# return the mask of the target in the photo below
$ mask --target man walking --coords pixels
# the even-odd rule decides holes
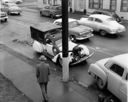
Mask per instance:
[[[50,72],[49,68],[49,64],[45,63],[46,62],[41,62],[41,63],[37,65],[36,75],[40,86],[42,91],[42,96],[43,94],[44,100],[46,102],[48,102],[47,90],[47,86],[49,79]]]

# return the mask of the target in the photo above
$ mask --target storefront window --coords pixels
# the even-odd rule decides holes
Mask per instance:
[[[57,5],[57,0],[54,0],[54,5]]]
[[[124,12],[128,12],[128,0],[122,0],[121,3],[121,11]]]
[[[89,8],[92,9],[98,9],[103,8],[103,0],[89,0]]]
[[[52,0],[48,0],[48,4],[51,5],[52,5]]]
[[[117,0],[110,0],[110,10],[114,10],[115,12],[116,8],[116,4]]]
[[[43,4],[47,4],[47,0],[43,0]]]

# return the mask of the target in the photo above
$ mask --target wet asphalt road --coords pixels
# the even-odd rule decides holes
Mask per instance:
[[[93,85],[93,81],[92,78],[88,75],[87,71],[90,64],[98,60],[106,57],[110,57],[116,55],[128,52],[128,31],[125,32],[118,37],[103,37],[98,35],[98,34],[89,40],[91,41],[87,41],[77,42],[79,43],[83,43],[92,48],[95,52],[95,53],[91,58],[86,61],[88,62],[84,62],[81,64],[77,65],[70,68],[70,75],[71,79],[84,83],[85,87],[89,89],[88,93],[95,96],[96,94],[94,93],[101,92]],[[3,43],[8,44],[13,41],[12,40],[16,39],[25,40],[31,40],[30,37],[30,31],[29,29],[30,25],[36,24],[37,23],[49,21],[49,22],[53,22],[54,20],[50,18],[40,16],[38,11],[32,10],[27,10],[24,6],[21,16],[17,16],[15,15],[11,16],[10,15],[7,23],[4,23],[0,24],[0,41]],[[27,53],[26,56],[20,55],[20,50],[18,55],[18,52],[17,54],[19,58],[23,58],[24,60],[28,60],[27,57],[28,57],[33,60],[34,58],[34,61],[37,57],[31,48],[31,46],[29,46],[26,52],[26,49],[24,49],[24,53]],[[52,65],[53,70],[56,70],[59,76],[60,74],[61,76],[61,70],[60,66],[56,65],[50,61],[49,60],[51,67]],[[6,50],[11,53],[15,55],[16,55],[16,53],[12,51],[14,50],[12,48],[10,51],[8,47]],[[23,44],[17,44],[19,45],[14,46],[18,48],[19,46],[22,47],[27,46]],[[125,26],[128,27],[127,23],[124,23]],[[76,14],[74,18],[78,18],[76,16]],[[28,61],[30,63],[34,63],[29,61]],[[28,54],[29,53],[31,54]]]

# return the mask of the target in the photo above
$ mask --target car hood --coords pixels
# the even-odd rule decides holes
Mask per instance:
[[[71,41],[69,41],[68,44],[68,50],[71,51],[72,51],[73,48],[79,44],[74,43]],[[60,45],[59,50],[62,51],[62,46],[61,47]]]
[[[105,64],[110,58],[104,58],[106,59],[102,59],[96,62],[96,63],[99,67],[103,69]]]
[[[92,28],[85,26],[81,25],[76,27],[70,28],[69,29],[70,31],[79,33],[80,34],[84,34],[92,31]]]

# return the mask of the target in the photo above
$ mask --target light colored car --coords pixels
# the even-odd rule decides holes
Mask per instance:
[[[124,26],[120,24],[113,18],[109,16],[105,15],[98,14],[94,14],[92,15],[91,15],[87,18],[82,17],[79,21],[79,23],[85,25],[85,26],[89,26],[89,27],[93,28],[94,32],[95,31],[101,32],[99,33],[104,36],[107,34],[118,34],[126,31],[126,30],[125,26]]]
[[[2,0],[2,2],[3,4],[8,3],[14,3],[19,4],[23,2],[23,0]]]
[[[34,41],[33,44],[33,48],[36,52],[41,53],[42,53],[46,56],[50,58],[54,63],[60,63],[58,64],[62,65],[62,37],[61,30],[61,26],[58,26],[58,25],[47,22],[46,22],[44,23],[43,23],[39,25],[31,26],[30,28],[31,32],[31,36]],[[73,42],[69,40],[68,42],[69,50],[69,63],[70,65],[74,65],[86,60],[87,59],[92,56],[94,52],[86,46],[82,44],[78,44],[74,43]]]
[[[6,14],[10,14],[8,15],[12,14],[16,14],[20,15],[20,14],[22,11],[20,7],[18,7],[18,5],[14,3],[7,3],[3,4],[4,6],[3,12],[4,11],[8,13]]]
[[[0,5],[0,21],[5,21],[6,22],[8,18],[8,17],[7,13],[2,11],[3,7],[4,6]]]
[[[76,42],[76,40],[81,40],[90,39],[88,38],[93,37],[93,33],[92,35],[93,29],[92,28],[85,26],[84,26],[80,24],[79,23],[76,19],[70,18],[68,19],[69,27],[69,36],[71,40],[71,41]],[[53,22],[53,23],[58,25],[62,26],[62,19],[58,19]]]
[[[106,58],[98,61],[95,63],[91,64],[89,68],[88,73],[96,79],[97,86],[101,89],[107,88],[108,90],[118,98],[119,98],[121,102],[128,102],[128,53],[124,54],[123,54],[115,56],[110,58]]]

